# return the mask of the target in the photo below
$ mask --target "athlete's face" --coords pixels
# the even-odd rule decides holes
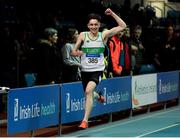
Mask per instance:
[[[87,26],[89,29],[91,33],[96,34],[99,30],[100,26],[100,22],[96,19],[91,19],[91,21],[90,19],[87,25]]]

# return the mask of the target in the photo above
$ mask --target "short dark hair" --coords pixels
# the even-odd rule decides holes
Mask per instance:
[[[135,26],[134,31],[138,30],[142,30],[142,27],[140,25],[136,25],[138,26]]]
[[[101,19],[101,16],[97,14],[93,13],[92,13],[88,15],[88,23],[89,21],[89,20],[94,19],[98,20],[100,23]]]
[[[45,38],[51,37],[52,36],[57,33],[59,32],[55,29],[51,27],[48,28],[45,28],[44,33]]]

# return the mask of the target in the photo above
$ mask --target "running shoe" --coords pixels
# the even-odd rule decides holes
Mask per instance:
[[[79,126],[79,128],[84,129],[88,128],[88,122],[83,120]]]
[[[98,94],[99,94],[99,98],[97,99],[100,103],[104,103],[105,101],[104,95],[103,97],[100,91]]]

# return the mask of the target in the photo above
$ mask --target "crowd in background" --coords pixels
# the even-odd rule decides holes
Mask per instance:
[[[81,80],[79,75],[80,67],[79,60],[81,59],[71,57],[69,53],[76,40],[76,36],[80,31],[85,30],[86,26],[81,26],[86,24],[86,18],[89,13],[95,12],[101,15],[103,19],[102,29],[108,28],[114,25],[114,22],[107,17],[104,16],[104,10],[107,7],[101,3],[81,0],[77,3],[74,1],[67,1],[62,5],[58,5],[56,1],[54,1],[46,7],[40,7],[34,2],[26,1],[21,4],[12,0],[0,2],[1,9],[0,16],[0,36],[1,40],[0,53],[0,86],[4,86],[12,88],[44,84],[59,83],[66,82],[79,81]],[[112,77],[116,77],[141,74],[175,70],[180,70],[180,58],[178,53],[180,53],[180,33],[176,26],[177,25],[172,18],[168,17],[162,21],[158,21],[153,10],[149,7],[142,8],[138,3],[131,9],[127,0],[120,8],[115,5],[111,5],[111,8],[118,13],[128,26],[128,27],[117,35],[112,37],[107,44],[107,51],[106,55],[108,64],[104,73],[105,78]],[[40,74],[45,74],[50,76],[47,81]],[[27,80],[32,82],[31,84],[27,84]],[[37,80],[34,84],[33,80]],[[51,39],[56,39],[55,41]]]

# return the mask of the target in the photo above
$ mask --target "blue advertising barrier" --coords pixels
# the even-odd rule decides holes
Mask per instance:
[[[11,89],[8,93],[8,135],[14,134],[14,133],[31,131],[39,128],[43,128],[59,124],[63,124],[82,120],[84,113],[84,106],[85,100],[83,88],[81,82],[75,82],[73,83],[65,83],[61,85],[58,84],[34,87]],[[131,75],[126,77],[114,78],[110,78],[101,81],[101,82],[96,89],[96,91],[101,91],[105,98],[105,102],[103,104],[98,102],[94,99],[94,105],[91,115],[91,117],[104,114],[128,109],[132,109],[132,79]],[[179,85],[180,81],[180,72],[178,71],[171,72],[157,73],[157,90],[158,102],[170,100],[176,98],[180,95]]]
[[[178,98],[179,94],[179,71],[173,71],[171,72],[157,73],[157,88],[158,86],[157,91],[158,101],[156,102],[160,102],[170,100],[176,98]]]
[[[131,109],[132,106],[131,101],[131,77],[126,77],[124,78],[115,78],[104,80],[102,80],[96,90],[101,91],[105,98],[105,103],[100,103],[95,100],[94,101],[93,109],[91,115],[91,117],[107,113],[119,111],[127,109]],[[61,123],[67,123],[76,121],[80,121],[83,117],[84,111],[84,105],[85,101],[83,88],[81,82],[77,82],[75,83],[70,83],[62,84],[61,91],[61,106],[62,104],[61,111]]]
[[[21,132],[29,131],[58,124],[59,124],[59,106],[60,98],[59,93],[60,85],[45,85],[47,86],[33,87],[17,89],[11,89],[8,94],[8,135],[10,135],[14,133]]]

